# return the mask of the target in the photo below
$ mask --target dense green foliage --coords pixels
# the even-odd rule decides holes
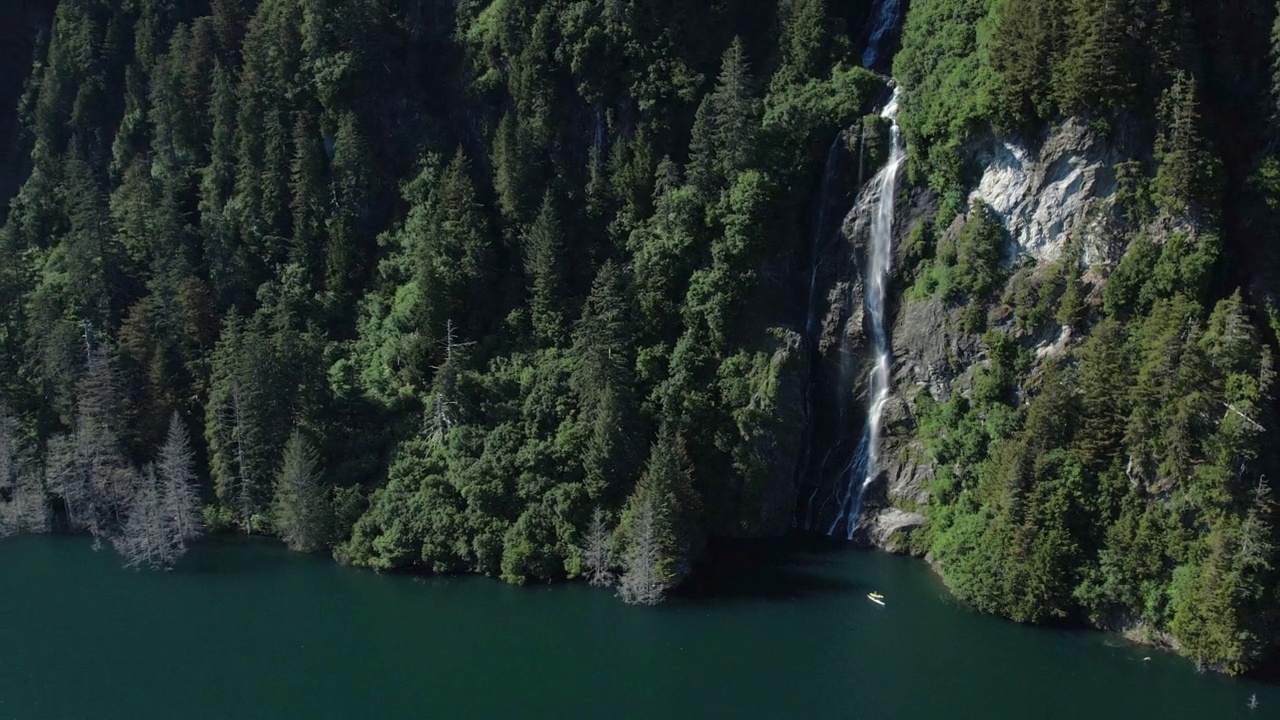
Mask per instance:
[[[302,551],[330,545],[341,559],[364,566],[482,571],[515,582],[579,575],[590,518],[599,508],[621,578],[660,591],[686,576],[711,533],[742,535],[787,525],[789,502],[770,495],[770,437],[797,432],[798,417],[773,411],[779,376],[792,363],[778,285],[763,270],[799,268],[806,256],[806,218],[823,152],[834,136],[870,111],[885,81],[853,65],[852,43],[869,3],[830,8],[820,0],[712,4],[599,0],[416,2],[381,0],[61,0],[48,46],[40,46],[19,112],[19,153],[30,165],[0,232],[0,397],[26,444],[76,443],[83,418],[119,405],[99,454],[71,457],[113,474],[82,523],[109,535],[139,465],[151,459],[174,412],[197,428],[195,454],[208,478],[209,526],[275,533]],[[85,380],[97,366],[115,384],[90,399]],[[636,544],[646,547],[645,573],[637,572]],[[86,370],[84,343],[99,347]]]
[[[1274,650],[1280,621],[1277,525],[1269,488],[1278,460],[1265,435],[1276,427],[1273,385],[1275,257],[1269,246],[1279,189],[1267,143],[1274,137],[1270,67],[1280,67],[1256,18],[1275,14],[1269,2],[1186,3],[1175,0],[1066,3],[1066,8],[1028,0],[925,0],[913,5],[895,70],[906,86],[902,120],[917,173],[934,185],[954,214],[971,178],[966,144],[986,132],[1035,138],[1058,119],[1079,114],[1129,157],[1115,167],[1118,188],[1102,238],[1069,237],[1059,260],[1042,267],[1024,257],[1005,279],[1004,233],[987,208],[976,205],[951,227],[926,228],[908,244],[917,301],[934,294],[951,308],[956,329],[984,335],[985,363],[941,403],[922,397],[920,434],[937,466],[926,525],[912,541],[915,549],[932,552],[952,589],[979,608],[1029,622],[1078,617],[1174,644],[1196,661],[1240,673]],[[1043,352],[1060,325],[1076,335],[1063,354]],[[1095,254],[1087,283],[1079,276],[1086,249]],[[1118,263],[1098,259],[1106,247],[1117,248]]]
[[[635,602],[654,602],[689,573],[709,536],[777,533],[789,528],[794,478],[779,457],[799,444],[809,233],[825,150],[842,129],[864,126],[859,155],[867,170],[885,157],[881,119],[866,119],[886,80],[853,64],[870,3],[595,0],[211,0],[60,0],[52,30],[18,66],[17,123],[0,190],[10,185],[0,239],[0,533],[63,526],[106,538],[169,521],[153,511],[164,476],[143,471],[175,427],[188,426],[210,528],[276,533],[298,550],[330,548],[341,561],[382,569],[484,572],[516,583],[587,575]],[[910,544],[933,555],[955,592],[981,609],[1028,621],[1080,618],[1173,641],[1192,658],[1236,673],[1276,648],[1280,559],[1267,478],[1275,474],[1272,356],[1280,327],[1280,268],[1268,235],[1280,222],[1280,161],[1276,153],[1280,37],[1271,0],[1200,3],[1187,0],[918,0],[911,2],[895,67],[912,178],[941,196],[941,210],[904,238],[911,303],[932,298],[983,352],[938,399],[918,400],[919,433],[936,467],[927,520]],[[1115,153],[1116,195],[1090,237],[1063,238],[1061,257],[1043,267],[1014,251],[996,211],[966,199],[988,135],[1034,142],[1066,117],[1080,117]]]
[[[1121,131],[1135,120],[1174,114],[1163,98],[1177,78],[1204,85],[1215,109],[1230,115],[1248,135],[1229,138],[1231,143],[1259,137],[1271,110],[1267,24],[1259,20],[1274,16],[1274,4],[1264,0],[1201,4],[1184,0],[1072,0],[1058,4],[1027,0],[925,0],[913,4],[905,23],[902,50],[895,60],[894,75],[906,88],[901,122],[913,155],[915,173],[943,192],[951,210],[963,210],[962,192],[970,176],[972,156],[964,145],[983,131],[1034,136],[1046,121],[1083,115],[1101,132]]]

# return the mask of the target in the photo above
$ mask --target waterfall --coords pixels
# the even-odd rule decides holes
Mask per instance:
[[[862,66],[869,69],[875,66],[879,58],[882,42],[897,27],[900,11],[901,0],[880,0],[875,25],[869,37],[867,45],[862,58]]]
[[[893,96],[880,113],[881,117],[890,121],[890,156],[885,165],[870,183],[871,191],[875,193],[876,202],[870,224],[870,232],[865,265],[863,302],[870,324],[874,364],[868,380],[869,405],[862,435],[852,460],[845,473],[846,483],[839,507],[826,534],[833,535],[843,520],[847,538],[852,540],[865,490],[877,475],[882,412],[890,394],[890,346],[885,320],[886,286],[892,262],[892,242],[897,176],[906,155],[896,120],[900,89],[895,88]]]
[[[824,240],[829,234],[829,212],[831,184],[839,166],[840,148],[844,139],[844,132],[836,134],[828,150],[818,196],[818,205],[812,230],[811,253],[812,262],[806,319],[806,337],[812,338],[814,329],[817,283],[817,278],[820,265],[819,261]]]
[[[831,193],[841,170],[842,147],[846,138],[845,131],[837,133],[829,147],[820,184],[811,232],[810,257],[811,264],[805,324],[805,337],[811,352],[816,354],[816,313],[818,302],[818,279],[822,255],[828,241],[837,231],[831,227]],[[812,377],[805,383],[803,404],[805,415],[805,428],[803,452],[797,467],[799,473],[813,468],[813,384]],[[808,500],[808,511],[802,526],[806,529],[812,529],[813,500],[816,488]],[[798,514],[794,522],[800,522]]]

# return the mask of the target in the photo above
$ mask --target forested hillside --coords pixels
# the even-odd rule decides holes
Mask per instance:
[[[911,209],[899,213],[893,309],[901,318],[938,317],[936,332],[895,332],[900,353],[947,336],[943,371],[894,378],[919,494],[881,500],[922,518],[894,542],[932,559],[957,594],[980,609],[1025,621],[1082,620],[1172,645],[1203,664],[1241,673],[1275,654],[1280,630],[1280,556],[1270,483],[1277,470],[1273,355],[1280,323],[1280,20],[1273,0],[913,0],[888,77],[894,30],[875,26],[882,2],[803,0],[61,0],[31,5],[3,54],[6,150],[0,180],[0,531],[81,531],[115,544],[130,563],[170,566],[202,530],[274,534],[299,551],[330,549],[339,561],[380,569],[484,573],[515,582],[586,577],[635,602],[655,602],[690,573],[710,539],[787,533],[828,420],[813,411],[821,347],[813,316],[825,211],[855,208],[856,191],[884,160],[887,127],[874,113],[898,83]],[[1105,150],[1088,220],[1032,252],[976,187],[1001,162],[991,147],[1040,148],[1065,135]],[[847,298],[863,270],[852,267],[830,295]],[[1048,202],[1056,208],[1079,189],[1062,182]],[[859,314],[839,318],[856,335]]]
[[[1277,139],[1280,92],[1280,26],[1272,2],[1148,0],[1052,4],[1029,0],[916,0],[908,17],[893,73],[905,89],[902,118],[915,176],[941,195],[941,211],[917,225],[900,269],[904,305],[938,303],[949,312],[948,329],[980,346],[981,360],[957,374],[949,392],[915,396],[916,431],[932,467],[924,524],[909,539],[916,552],[929,552],[952,589],[979,608],[1029,622],[1079,617],[1177,647],[1197,661],[1238,673],[1275,650],[1280,596],[1272,482],[1276,472],[1274,354],[1280,324],[1275,237],[1280,228]],[[991,136],[1025,144],[1091,142],[1105,149],[1097,200],[1073,233],[1046,245],[1009,247],[999,213],[969,194],[982,177],[1001,176],[988,151]],[[1061,161],[1044,172],[1080,184]],[[1063,208],[1075,185],[1047,189]],[[997,182],[986,196],[1008,197]]]
[[[805,275],[807,214],[825,151],[835,134],[874,108],[886,81],[854,65],[854,46],[870,8],[860,1],[827,11],[818,0],[769,3],[439,1],[343,0],[62,0],[37,42],[20,96],[12,161],[23,180],[9,206],[0,243],[0,392],[9,530],[60,525],[125,543],[130,518],[147,514],[137,488],[159,486],[151,502],[168,502],[168,474],[146,482],[167,451],[189,458],[179,474],[199,476],[208,527],[278,534],[300,550],[331,546],[341,560],[371,567],[484,572],[516,582],[625,570],[651,600],[687,573],[708,535],[779,533],[790,524],[794,478],[774,476],[774,437],[798,434],[798,418],[774,411],[781,376],[799,362],[797,337],[785,322],[804,311],[791,286]],[[598,509],[595,553],[588,553],[590,520]]]

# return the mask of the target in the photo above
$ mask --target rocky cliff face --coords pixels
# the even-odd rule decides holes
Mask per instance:
[[[1027,255],[1042,265],[1056,261],[1071,238],[1078,234],[1084,236],[1085,263],[1097,263],[1110,257],[1110,252],[1098,252],[1102,229],[1117,188],[1114,166],[1121,158],[1112,145],[1104,142],[1078,119],[1071,119],[1050,132],[1039,148],[1030,148],[1008,141],[987,139],[973,153],[984,170],[970,200],[982,201],[999,216],[1011,240],[1005,256],[1012,263]]]
[[[806,529],[825,531],[833,522],[844,474],[853,458],[866,412],[866,378],[870,364],[867,320],[863,300],[867,225],[874,199],[861,192],[878,165],[875,148],[884,146],[873,121],[842,134],[833,147],[813,227],[812,266],[806,324],[808,365],[804,383],[805,436],[796,475],[798,487],[797,524]],[[862,217],[862,225],[854,230],[850,222]]]
[[[863,187],[877,169],[867,150],[876,144],[866,127],[849,131],[828,162],[826,190],[816,211],[808,325],[808,367],[803,382],[804,430],[798,461],[774,464],[797,473],[797,525],[812,530],[828,530],[867,413],[867,378],[871,363],[868,321],[863,308],[864,271],[874,199]],[[960,310],[935,297],[921,299],[910,292],[908,245],[923,225],[937,222],[940,201],[930,190],[901,184],[897,203],[894,246],[894,290],[889,309],[893,358],[893,392],[885,408],[880,474],[865,496],[857,539],[893,552],[910,550],[907,538],[910,530],[923,526],[934,468],[918,432],[919,400],[925,395],[939,402],[970,388],[975,369],[987,361],[980,334],[964,331]],[[1055,127],[1033,143],[1024,144],[988,136],[974,143],[966,154],[975,160],[978,180],[969,200],[984,205],[998,218],[1007,235],[1001,259],[1006,269],[1029,268],[1033,274],[1060,260],[1065,252],[1076,252],[1086,280],[1095,284],[1107,275],[1125,249],[1113,246],[1114,205],[1119,185],[1114,166],[1123,155],[1123,143],[1104,139],[1074,118]],[[1074,342],[1069,328],[1021,338],[1041,361],[1065,351]],[[1012,314],[998,304],[987,309],[987,327],[1012,330]],[[964,213],[934,233],[939,244],[952,241],[969,219]],[[840,204],[850,208],[839,222],[831,220]]]
[[[859,539],[892,552],[909,551],[908,532],[927,523],[923,513],[935,469],[918,434],[918,407],[923,395],[939,401],[970,388],[974,371],[986,361],[980,335],[964,331],[959,308],[950,307],[937,297],[921,299],[908,292],[906,246],[921,224],[936,220],[938,200],[926,189],[905,189],[899,197],[895,231],[896,302],[892,307],[893,395],[885,410],[880,474],[865,498]],[[1036,272],[1061,259],[1068,250],[1079,252],[1078,262],[1086,269],[1085,279],[1104,277],[1124,249],[1110,246],[1105,239],[1117,190],[1114,166],[1119,154],[1115,143],[1104,141],[1079,121],[1071,120],[1053,129],[1039,144],[1029,147],[991,137],[980,142],[971,152],[981,167],[981,178],[969,199],[990,207],[1008,234],[1003,260],[1007,268],[1034,266]],[[865,344],[865,331],[851,303],[859,300],[860,277],[855,271],[846,277],[849,298],[838,314],[830,302],[828,312],[841,318],[824,324],[823,342],[838,345],[847,353],[857,353]],[[1023,337],[1022,342],[1035,348],[1038,361],[1062,352],[1073,342],[1069,328],[1061,328],[1048,336]],[[866,242],[868,212],[859,204],[846,216],[845,231],[855,262]],[[1006,307],[988,307],[987,326],[1009,331],[1013,322]],[[855,373],[849,394],[860,423],[864,414],[862,373]],[[940,244],[954,238],[968,219],[963,214],[937,233]],[[860,355],[840,359],[852,368],[861,368]]]

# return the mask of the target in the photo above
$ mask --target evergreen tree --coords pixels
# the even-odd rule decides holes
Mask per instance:
[[[557,101],[554,77],[557,38],[556,7],[548,5],[539,9],[534,17],[526,39],[519,50],[519,54],[509,81],[510,90],[521,118],[526,121],[534,142],[540,147],[549,147],[555,134]]]
[[[994,120],[998,129],[1009,132],[1025,129],[1037,120],[1051,118],[1050,94],[1061,48],[1059,44],[1061,29],[1058,9],[1035,0],[1003,0],[998,7],[990,52],[991,64],[997,80],[992,86],[994,96],[992,100]]]
[[[609,537],[610,533],[605,521],[604,513],[601,507],[596,507],[593,512],[591,521],[588,527],[583,563],[590,584],[597,586],[606,586],[612,584],[614,579],[612,571],[613,561]]]
[[[747,168],[757,147],[756,138],[760,120],[760,109],[742,41],[737,37],[724,54],[716,87],[705,96],[697,112],[690,142],[690,160],[687,173],[689,183],[705,197],[712,198],[735,178],[738,172]]]
[[[145,78],[136,66],[132,65],[126,69],[126,84],[124,114],[113,141],[110,174],[113,179],[119,179],[126,169],[134,165],[137,157],[145,152],[149,143],[149,135],[147,125],[147,99],[145,93]]]
[[[505,219],[510,223],[518,225],[527,221],[532,213],[536,196],[531,192],[537,185],[536,155],[527,131],[515,114],[508,112],[501,119],[493,140],[492,160],[494,171],[494,188],[497,195],[498,206]]]
[[[1211,540],[1210,554],[1202,564],[1179,568],[1189,578],[1174,601],[1174,614],[1170,627],[1190,658],[1200,663],[1219,665],[1236,674],[1247,666],[1250,651],[1248,634],[1237,631],[1242,619],[1238,603],[1241,590],[1241,577],[1231,567],[1232,539],[1220,530]]]
[[[1060,108],[1067,114],[1095,113],[1102,114],[1124,107],[1133,96],[1132,67],[1125,30],[1130,22],[1129,0],[1071,0],[1067,9],[1065,50],[1055,85],[1055,95]]]
[[[285,446],[281,468],[276,478],[272,511],[272,523],[276,532],[293,551],[312,552],[324,548],[331,540],[332,508],[326,485],[322,483],[316,452],[296,429]]]
[[[247,28],[243,43],[244,62],[239,78],[237,97],[235,196],[238,222],[247,242],[268,268],[282,260],[283,240],[289,236],[288,222],[291,116],[293,108],[291,86],[297,76],[301,62],[300,29],[300,5],[290,0],[266,0],[259,4]]]
[[[213,85],[210,109],[212,132],[209,150],[209,164],[200,171],[199,204],[200,226],[204,244],[203,253],[212,285],[220,307],[226,307],[243,282],[244,261],[230,217],[225,210],[232,193],[236,169],[236,141],[237,103],[231,71],[219,61],[213,70]]]
[[[574,331],[573,351],[577,364],[570,379],[570,386],[577,397],[579,405],[587,418],[597,418],[599,413],[620,412],[629,417],[625,409],[630,401],[634,381],[632,351],[634,332],[630,292],[625,274],[614,264],[606,263],[600,270]],[[613,424],[614,432],[622,431],[623,427]]]
[[[1270,63],[1271,67],[1271,82],[1270,86],[1271,98],[1271,109],[1273,121],[1280,120],[1280,2],[1277,2],[1274,19],[1271,31]]]
[[[824,0],[779,0],[778,17],[782,32],[779,42],[779,65],[773,76],[771,94],[783,92],[783,88],[801,84],[816,76],[829,64],[827,55],[830,42]]]
[[[260,204],[258,208],[249,207],[247,217],[252,232],[250,236],[256,244],[257,253],[270,269],[287,258],[286,238],[291,237],[290,192],[290,130],[283,111],[269,109],[264,120],[263,133],[264,156],[255,160],[261,163],[257,180],[260,194],[258,198]]]
[[[649,221],[636,227],[628,241],[628,247],[632,252],[637,299],[647,337],[674,343],[680,329],[681,300],[685,297],[690,279],[703,257],[703,246],[699,241],[705,224],[703,207],[692,187],[681,187],[678,169],[667,159],[658,166],[658,181],[654,191],[654,212]]]
[[[453,320],[465,335],[476,334],[487,325],[486,309],[492,296],[491,278],[492,256],[486,219],[470,175],[470,164],[460,147],[433,190],[427,231],[429,235],[419,246],[419,256],[413,259],[417,266],[419,291],[426,293],[423,305],[426,332],[440,332],[449,320]]]
[[[693,521],[700,509],[700,501],[691,484],[689,464],[681,437],[664,431],[654,446],[643,477],[628,501],[618,533],[625,549],[623,556],[624,571],[618,582],[619,594],[626,603],[655,604],[662,600],[667,590],[677,584],[690,571],[693,557],[700,551],[700,541],[694,529]]]
[[[563,334],[563,314],[561,309],[567,290],[565,267],[565,250],[561,226],[552,193],[548,191],[544,196],[541,209],[525,237],[526,266],[530,284],[530,307],[535,331],[546,344],[556,344]]]
[[[324,158],[322,142],[312,116],[307,113],[298,113],[293,132],[293,158],[291,168],[291,184],[292,198],[290,207],[293,218],[293,234],[289,257],[292,263],[303,269],[304,276],[317,283],[319,277],[318,250],[324,240],[326,199]]]
[[[1178,73],[1162,97],[1159,105],[1160,128],[1155,145],[1155,154],[1159,167],[1153,184],[1158,204],[1169,213],[1178,213],[1190,211],[1216,213],[1216,181],[1220,168],[1220,162],[1209,149],[1201,131],[1201,121],[1196,83],[1186,73]]]
[[[120,269],[119,254],[111,229],[107,198],[94,172],[73,147],[67,160],[62,200],[69,224],[67,235],[61,242],[64,248],[70,309],[69,316],[91,321],[97,327],[105,327],[113,317],[113,310],[120,311],[118,302],[126,287]]]
[[[1079,362],[1077,378],[1081,396],[1081,424],[1075,439],[1077,453],[1085,467],[1099,472],[1118,455],[1125,434],[1126,414],[1131,408],[1124,391],[1117,391],[1117,387],[1129,389],[1131,374],[1129,356],[1125,349],[1127,338],[1121,325],[1113,320],[1104,320],[1095,329],[1089,341],[1078,350]]]
[[[141,268],[145,268],[156,251],[157,239],[156,225],[159,219],[157,210],[161,200],[154,182],[150,165],[139,157],[123,170],[120,184],[111,195],[109,202],[111,219],[115,232],[112,244],[118,244],[133,274],[140,274]]]
[[[256,530],[263,521],[270,494],[270,479],[275,470],[279,449],[283,445],[288,432],[285,422],[289,411],[286,394],[289,388],[283,384],[280,363],[263,331],[234,316],[224,324],[221,338],[213,354],[211,386],[206,412],[205,432],[210,454],[210,468],[217,497],[247,532]]]
[[[165,40],[171,30],[175,12],[173,0],[137,0],[138,16],[134,30],[134,51],[142,68],[149,73],[165,49]]]
[[[343,114],[334,142],[334,153],[332,173],[332,188],[333,206],[326,224],[327,237],[326,258],[326,288],[330,293],[343,294],[351,291],[362,274],[362,259],[361,236],[365,218],[368,214],[370,183],[369,169],[371,162],[366,141],[361,134],[356,116],[351,113]]]
[[[633,537],[625,555],[625,570],[618,581],[618,595],[625,602],[632,604],[654,605],[660,603],[670,585],[670,574],[663,566],[661,539],[665,529],[650,500],[641,500],[635,510],[632,529]]]
[[[185,184],[186,175],[195,169],[203,160],[205,138],[201,136],[203,108],[191,105],[184,86],[185,65],[191,57],[190,36],[185,25],[179,25],[172,36],[167,53],[159,57],[151,72],[148,120],[152,130],[151,148],[154,155],[154,172],[161,180],[173,184]]]
[[[247,19],[243,0],[212,0],[211,9],[212,22],[219,46],[219,62],[233,66],[239,55],[240,45],[244,36]]]

